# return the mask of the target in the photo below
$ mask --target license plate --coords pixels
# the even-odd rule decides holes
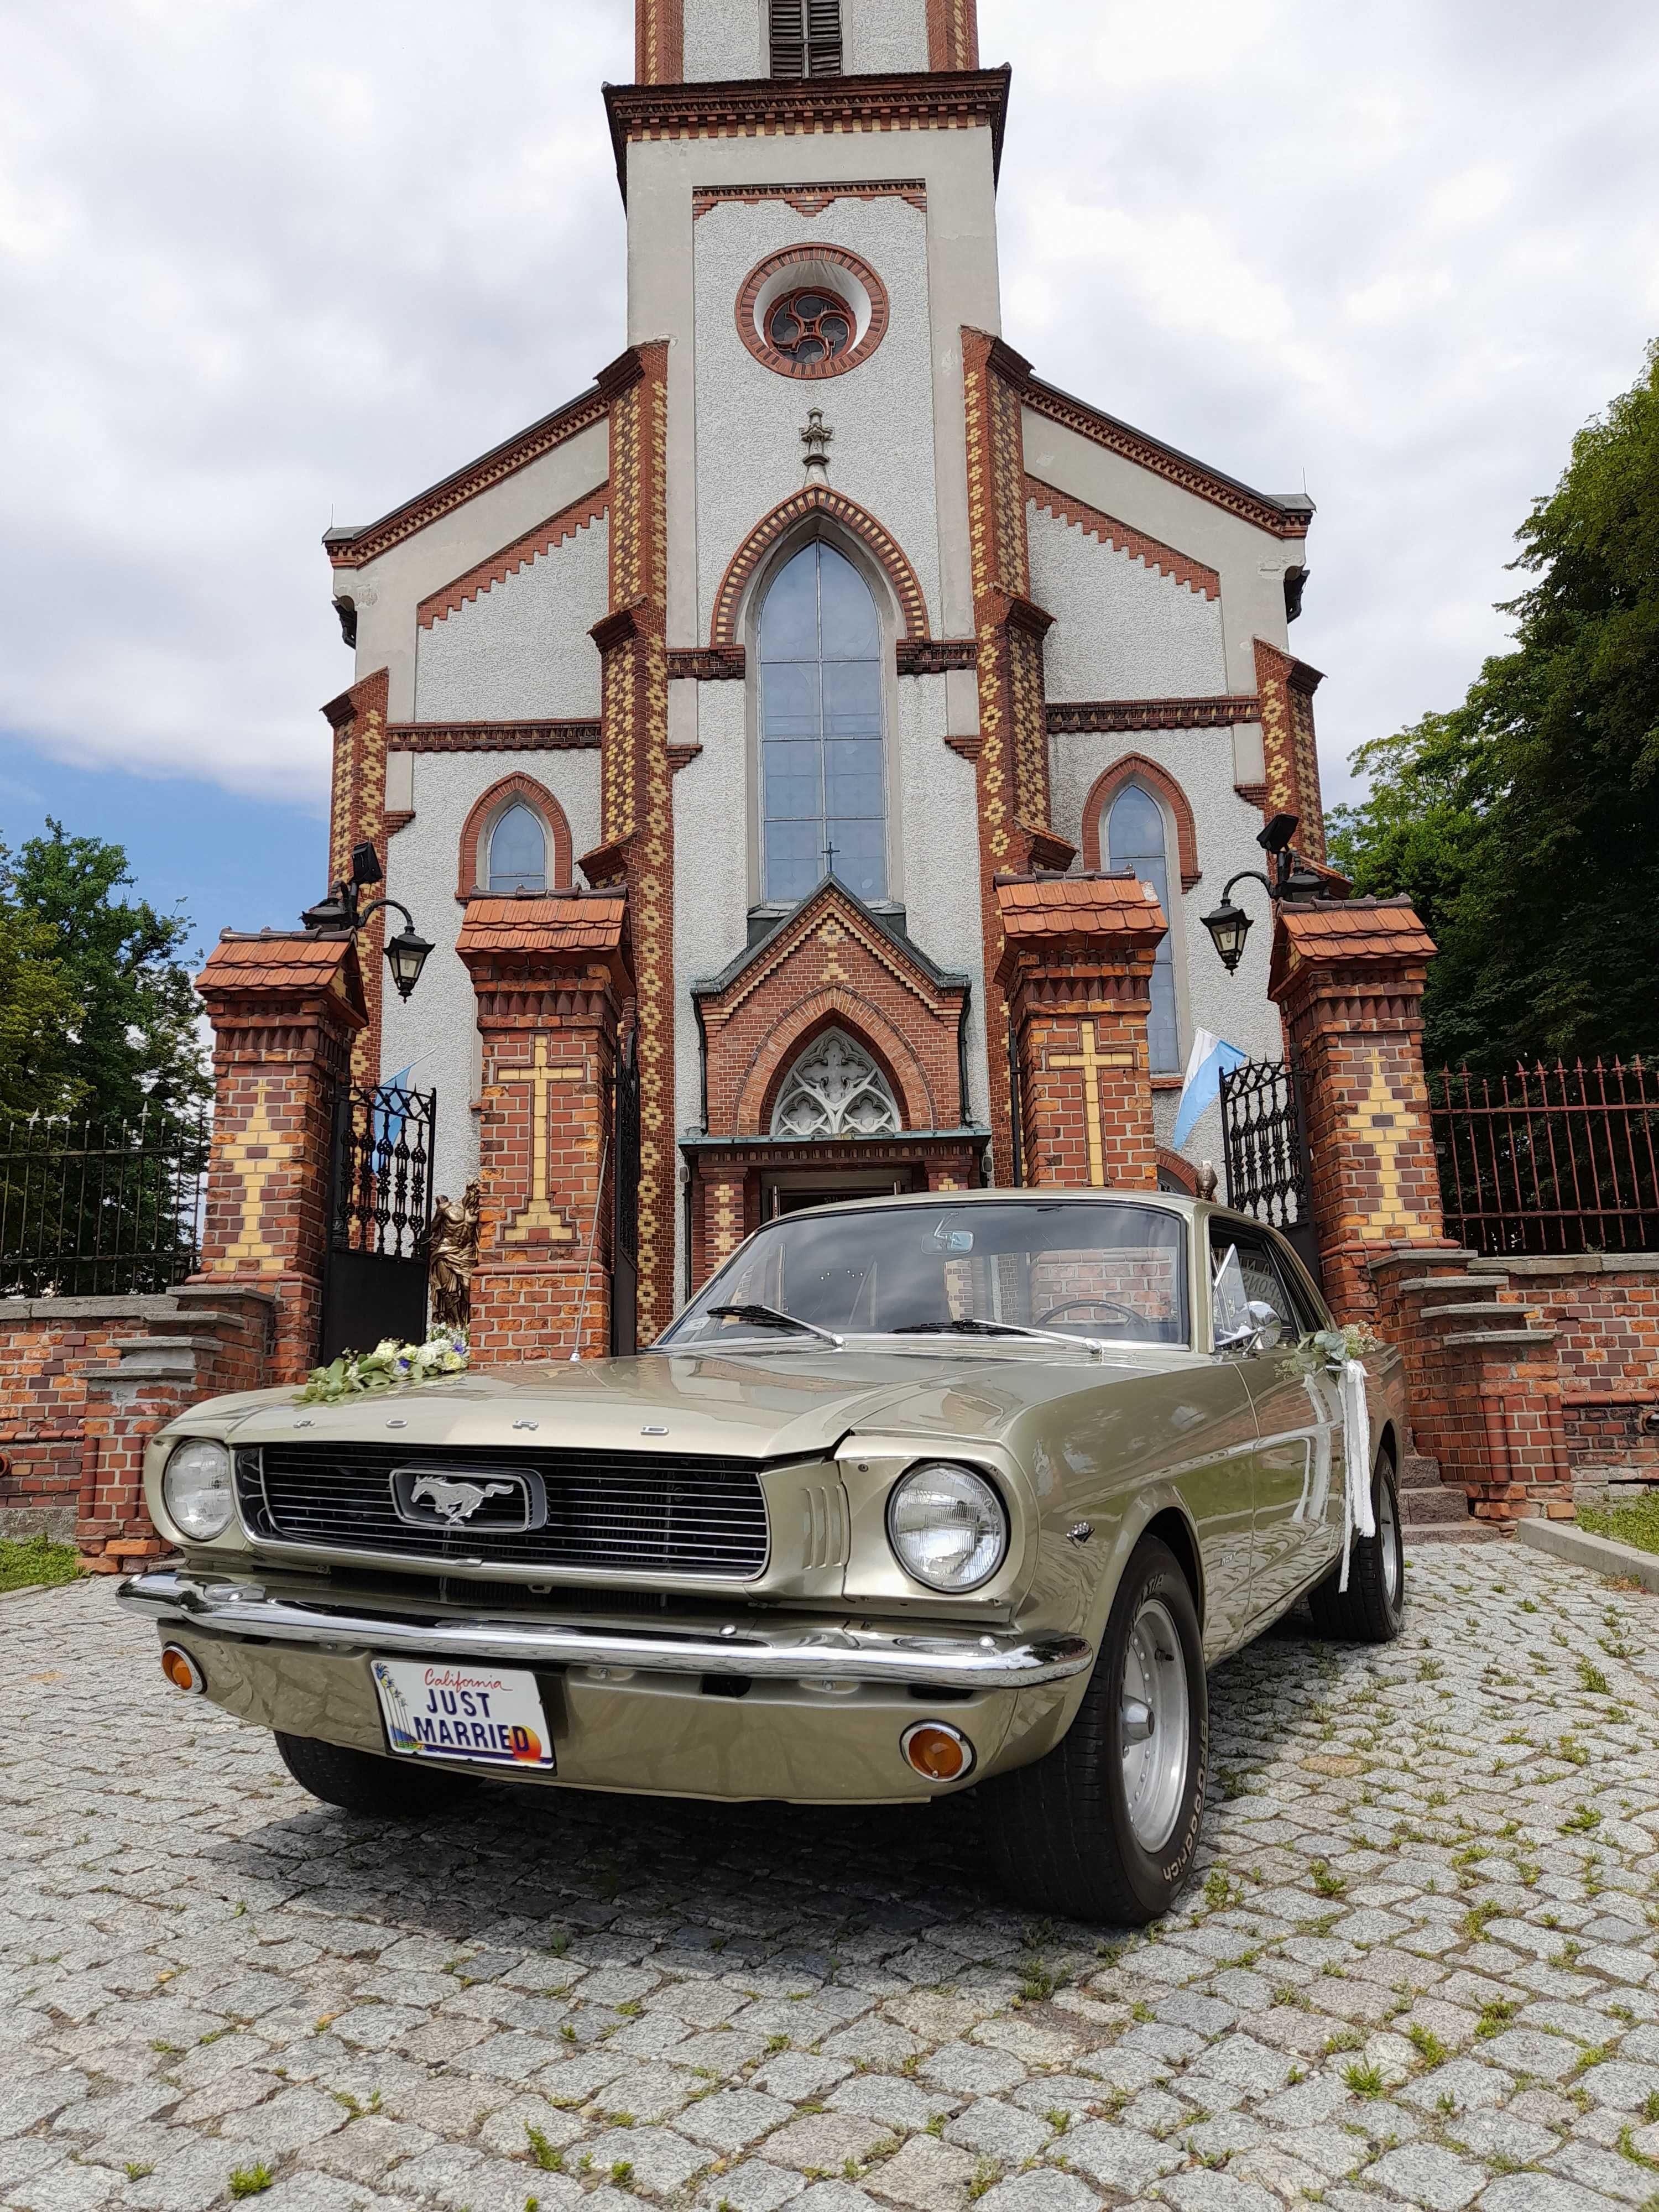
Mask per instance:
[[[396,1755],[549,1771],[555,1770],[555,1756],[537,1682],[531,1673],[489,1667],[374,1660],[371,1664],[391,1748]]]

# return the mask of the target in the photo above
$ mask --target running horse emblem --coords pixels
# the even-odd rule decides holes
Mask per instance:
[[[416,1480],[409,1493],[411,1506],[426,1500],[446,1522],[457,1525],[469,1520],[487,1498],[494,1495],[512,1495],[514,1485],[504,1482],[474,1483],[428,1474]]]

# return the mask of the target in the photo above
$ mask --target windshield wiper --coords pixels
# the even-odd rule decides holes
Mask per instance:
[[[1017,1337],[1060,1344],[1069,1347],[1100,1351],[1103,1347],[1098,1340],[967,1316],[944,1322],[921,1322],[901,1325],[884,1333],[890,1334],[956,1334]]]
[[[713,1318],[727,1318],[744,1322],[757,1327],[785,1329],[812,1336],[839,1349],[844,1346],[843,1338],[793,1316],[760,1303],[741,1303],[708,1308],[705,1311]]]

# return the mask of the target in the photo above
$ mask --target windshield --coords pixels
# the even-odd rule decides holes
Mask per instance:
[[[763,1227],[710,1281],[661,1340],[661,1348],[683,1349],[762,1337],[781,1346],[806,1346],[820,1340],[789,1328],[787,1317],[834,1334],[991,1334],[1040,1328],[1074,1338],[1184,1347],[1188,1343],[1185,1224],[1179,1215],[1127,1202],[1068,1200],[955,1204],[940,1203],[787,1218]]]

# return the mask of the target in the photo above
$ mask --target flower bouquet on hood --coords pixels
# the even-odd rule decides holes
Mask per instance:
[[[465,1332],[440,1331],[418,1345],[386,1338],[368,1353],[343,1352],[331,1362],[312,1370],[296,1401],[301,1404],[335,1403],[356,1395],[374,1394],[465,1371],[470,1362]]]

